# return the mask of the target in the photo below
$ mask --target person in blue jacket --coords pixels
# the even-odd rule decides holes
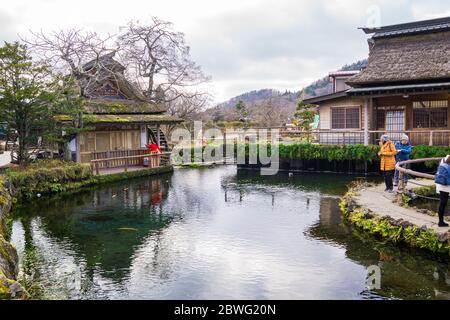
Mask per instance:
[[[403,134],[401,138],[401,141],[398,141],[395,145],[395,147],[398,152],[396,156],[396,163],[409,160],[411,152],[413,147],[411,145],[409,141],[409,137],[405,134]],[[394,180],[394,186],[398,186],[399,180],[399,171],[395,169]],[[406,185],[406,183],[408,178],[407,174],[403,175],[403,180]]]
[[[436,191],[440,194],[440,202],[438,211],[439,221],[439,227],[448,227],[449,225],[444,221],[444,217],[445,211],[447,204],[450,191],[450,155],[447,155],[441,162],[438,168],[435,178],[436,187]]]

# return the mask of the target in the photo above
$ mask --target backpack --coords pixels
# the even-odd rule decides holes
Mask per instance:
[[[437,184],[444,185],[448,185],[447,181],[448,179],[448,173],[447,166],[444,164],[440,164],[442,165],[439,165],[435,178],[435,183]]]

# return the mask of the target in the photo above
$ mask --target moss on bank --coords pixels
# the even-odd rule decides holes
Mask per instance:
[[[93,174],[90,166],[71,162],[55,161],[41,161],[37,164],[20,170],[11,170],[6,173],[6,179],[9,181],[10,187],[17,199],[31,199],[45,195],[53,194],[70,191],[86,187],[139,177],[170,172],[173,170],[172,166],[168,166],[157,168],[148,168],[136,171],[123,172],[114,174],[97,176]]]
[[[18,258],[16,250],[8,241],[10,237],[11,230],[10,221],[8,217],[12,202],[12,197],[8,189],[5,184],[5,177],[0,177],[0,299],[27,299],[28,294],[24,288],[18,283],[16,279],[18,271]]]
[[[402,219],[396,220],[388,216],[380,217],[366,209],[359,206],[354,202],[353,197],[357,190],[350,190],[343,198],[340,202],[340,208],[345,222],[353,226],[359,230],[378,238],[396,244],[404,244],[414,248],[423,249],[435,253],[450,256],[450,233],[439,234],[432,230],[425,227],[420,227]]]

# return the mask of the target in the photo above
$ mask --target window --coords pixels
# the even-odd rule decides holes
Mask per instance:
[[[448,126],[448,100],[441,100],[439,101],[417,101],[413,102],[413,128],[444,128]]]
[[[110,133],[108,132],[96,132],[96,151],[106,151],[111,150],[110,143]]]
[[[376,115],[376,128],[379,129],[384,129],[385,127],[386,113],[384,109],[379,109],[378,107]]]
[[[332,108],[331,111],[332,129],[360,129],[360,107],[349,107],[347,108]]]
[[[376,106],[376,126],[377,130],[381,130],[386,129],[387,123],[386,124],[386,119],[389,115],[391,121],[392,120],[392,114],[395,113],[397,119],[398,119],[397,123],[402,120],[402,129],[403,127],[404,121],[404,117],[400,113],[396,113],[396,111],[402,111],[404,112],[406,108],[405,106]]]

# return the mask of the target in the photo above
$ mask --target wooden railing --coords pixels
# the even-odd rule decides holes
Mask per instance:
[[[342,145],[349,144],[364,144],[364,131],[360,130],[356,131],[320,130],[309,131],[290,131],[286,130],[280,132],[282,139],[292,139],[307,140],[314,143],[327,144],[338,144]],[[391,131],[371,130],[368,132],[369,136],[369,144],[377,144],[381,136],[386,133],[390,136],[391,140],[396,141],[400,140],[403,134],[407,134],[412,144],[417,145],[444,146],[450,146],[450,130],[419,130]]]
[[[303,142],[308,141],[312,143],[345,145],[352,144],[364,144],[365,140],[365,134],[364,130],[320,130],[304,131],[296,128],[274,127],[272,128],[249,128],[250,132],[244,129],[233,131],[232,130],[222,131],[222,137],[214,141],[218,143],[227,143],[236,140],[238,136],[240,141],[246,136],[250,141],[264,139],[272,140],[272,129],[278,130],[280,140],[284,142]],[[414,130],[397,131],[375,130],[368,130],[368,140],[369,144],[378,144],[381,136],[387,133],[390,137],[392,141],[396,141],[400,140],[403,134],[407,134],[410,140],[413,145],[446,146],[450,146],[450,130],[437,130],[418,129]],[[199,145],[209,142],[198,138],[192,138],[191,142],[195,143]],[[264,135],[258,130],[266,130]]]
[[[442,160],[442,158],[427,158],[423,159],[419,159],[409,160],[401,162],[396,163],[396,168],[399,172],[399,183],[398,190],[400,191],[404,191],[405,187],[405,180],[403,179],[404,175],[410,175],[416,177],[433,180],[435,179],[435,175],[433,175],[421,172],[414,171],[407,168],[407,165],[426,162],[429,161],[437,161],[437,162]]]
[[[144,153],[137,155],[131,155],[119,156],[117,151],[113,151],[106,154],[110,155],[110,157],[100,158],[99,159],[100,155],[96,155],[97,159],[91,160],[91,166],[94,173],[99,175],[101,169],[118,168],[123,168],[126,173],[130,167],[144,166],[144,158],[149,158],[148,167],[152,168],[159,167],[162,165],[166,165],[170,160],[170,152],[154,153],[150,153],[146,150],[141,150],[146,153]],[[111,158],[111,153],[113,155]]]
[[[145,149],[132,149],[128,150],[116,150],[102,151],[92,152],[91,154],[92,160],[111,158],[116,158],[134,156],[149,154],[149,150]]]

